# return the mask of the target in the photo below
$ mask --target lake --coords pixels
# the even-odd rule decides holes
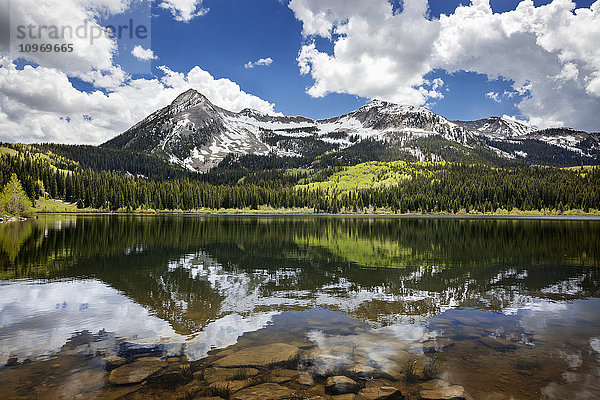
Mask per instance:
[[[273,399],[323,397],[348,391],[367,398],[368,390],[400,390],[388,398],[425,399],[456,392],[455,399],[600,399],[600,221],[596,219],[287,216],[82,216],[43,216],[34,221],[0,224],[0,399],[133,398],[189,399],[211,395],[234,399],[267,398],[260,390],[271,391]],[[351,383],[333,382],[332,376],[347,376]]]

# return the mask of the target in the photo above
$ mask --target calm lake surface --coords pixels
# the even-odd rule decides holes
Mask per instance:
[[[321,217],[149,216],[42,216],[39,220],[0,225],[0,366],[0,398],[147,398],[150,392],[143,385],[115,386],[107,382],[106,357],[125,354],[127,349],[146,349],[155,356],[178,356],[197,369],[219,354],[272,343],[296,345],[302,352],[296,369],[309,370],[314,378],[360,364],[392,383],[404,384],[407,398],[416,398],[425,365],[435,369],[435,376],[462,387],[471,399],[600,399],[600,220]],[[406,380],[407,364],[416,366],[416,383]],[[169,390],[174,398],[184,398],[181,385]]]

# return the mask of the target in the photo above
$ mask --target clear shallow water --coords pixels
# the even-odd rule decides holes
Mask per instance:
[[[435,355],[440,376],[463,386],[473,398],[524,399],[600,399],[600,221],[582,220],[295,217],[170,217],[48,216],[36,221],[0,225],[0,365],[15,357],[35,361],[22,367],[0,368],[0,393],[15,399],[32,385],[40,390],[38,397],[59,398],[84,391],[70,382],[83,380],[72,378],[85,372],[86,396],[107,397],[104,367],[94,362],[98,355],[116,354],[120,342],[163,343],[165,352],[184,352],[190,360],[203,360],[211,349],[282,342],[309,348],[314,373],[325,373],[359,361],[393,375],[405,366],[407,356],[424,363]],[[61,366],[60,378],[50,369],[62,355],[83,354],[86,363]],[[94,339],[78,346],[83,332],[94,334]],[[25,373],[31,364],[37,368],[35,374]]]

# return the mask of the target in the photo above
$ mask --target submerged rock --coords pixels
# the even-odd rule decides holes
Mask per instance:
[[[327,378],[325,385],[326,392],[333,394],[339,394],[354,393],[358,391],[359,387],[358,383],[352,379],[345,376],[335,376]]]
[[[122,342],[124,343],[120,343],[119,348],[118,355],[122,357],[127,358],[138,356],[147,355],[162,355],[166,350],[165,345],[161,344],[141,344],[126,342]]]
[[[252,379],[247,379],[243,380],[237,380],[227,381],[215,382],[209,385],[209,389],[213,389],[219,391],[223,391],[233,393],[245,388],[251,386],[255,383]]]
[[[270,382],[277,383],[281,383],[288,382],[295,378],[299,375],[298,371],[286,369],[277,369],[272,371],[268,380]]]
[[[319,396],[326,397],[325,385],[321,384],[315,384],[315,385],[307,389],[306,392],[307,395],[315,396]]]
[[[423,352],[426,353],[431,353],[439,351],[454,345],[454,342],[446,338],[437,338],[434,340],[428,340],[421,343]]]
[[[492,348],[496,350],[509,350],[516,349],[518,346],[514,343],[502,338],[484,337],[478,340],[485,345]]]
[[[116,385],[125,385],[138,383],[146,379],[160,370],[167,365],[167,362],[156,357],[145,357],[147,358],[142,358],[130,364],[127,364],[112,370],[108,379],[111,384]]]
[[[14,356],[10,356],[5,364],[5,367],[9,367],[14,366],[18,364],[18,357]]]
[[[362,364],[355,364],[354,366],[350,368],[350,372],[357,375],[358,377],[367,379],[373,377],[380,375],[381,375],[380,371],[372,367]]]
[[[240,350],[232,353],[216,361],[214,365],[218,367],[243,367],[247,366],[260,367],[266,367],[275,364],[287,362],[297,358],[300,348],[283,343],[268,344],[270,345],[257,346]]]
[[[464,394],[464,388],[459,385],[453,385],[446,381],[438,379],[435,379],[421,384],[422,391],[421,389],[420,395],[423,400],[461,400],[465,399]]]
[[[347,393],[349,394],[345,394],[332,396],[331,397],[332,400],[354,400],[358,397],[353,393]]]
[[[202,397],[197,397],[193,399],[196,400],[224,400],[220,397],[216,396],[210,396],[208,397],[204,396],[200,396]]]
[[[300,373],[298,379],[298,384],[306,386],[310,386],[314,385],[314,380],[312,376],[309,372],[304,371]]]
[[[456,316],[458,317],[454,317],[454,320],[459,323],[464,325],[471,326],[475,326],[479,323],[474,319],[469,317]]]
[[[266,383],[259,385],[246,388],[235,393],[229,398],[232,400],[254,400],[258,399],[265,400],[281,400],[288,399],[292,396],[293,392],[291,389],[274,383]]]
[[[356,397],[356,400],[392,400],[403,399],[402,394],[400,390],[394,387],[388,386],[381,386],[377,387],[370,387],[362,389],[359,391]]]
[[[121,366],[126,363],[126,358],[114,355],[113,356],[109,356],[104,358],[103,360],[105,363],[105,367],[107,370],[111,370]]]
[[[258,375],[259,371],[254,368],[241,368],[237,369],[233,368],[207,368],[202,371],[193,375],[203,379],[210,383],[222,381],[237,380],[242,380],[254,376]]]
[[[152,382],[162,386],[177,385],[185,383],[192,379],[192,374],[190,369],[189,364],[168,363],[167,368],[163,369],[156,374],[148,378]]]

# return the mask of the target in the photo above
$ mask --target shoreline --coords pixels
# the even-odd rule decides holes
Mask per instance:
[[[201,212],[179,211],[162,211],[152,212],[134,211],[130,212],[90,211],[62,211],[58,212],[37,212],[36,216],[51,215],[116,216],[183,216],[188,217],[192,216],[215,217],[229,216],[234,217],[336,217],[345,218],[349,217],[360,218],[436,218],[459,219],[519,219],[542,220],[600,220],[600,214],[558,214],[514,213],[466,214],[432,213],[406,213],[402,214],[386,213],[323,213],[272,211],[259,212],[239,211],[207,211]],[[20,221],[32,220],[38,218],[34,217]]]

